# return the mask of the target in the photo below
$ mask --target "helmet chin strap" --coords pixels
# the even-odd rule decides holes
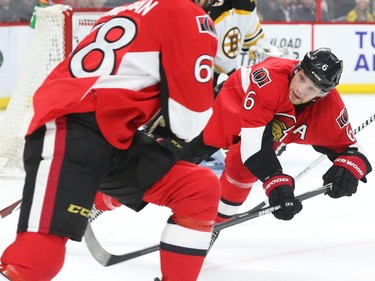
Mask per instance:
[[[195,3],[199,5],[207,12],[209,12],[210,8],[213,6],[219,6],[223,5],[224,1],[225,0],[194,0]]]

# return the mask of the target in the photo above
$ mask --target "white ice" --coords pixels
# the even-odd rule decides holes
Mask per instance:
[[[321,195],[303,202],[303,211],[290,221],[279,221],[271,215],[266,215],[223,230],[205,262],[198,281],[272,281],[276,280],[301,281],[375,281],[375,222],[374,218],[375,194],[375,171],[369,175],[367,184],[360,183],[357,194],[349,198],[332,199],[327,196]],[[93,223],[94,230],[106,249],[118,254],[157,244],[165,221],[170,213],[168,209],[149,205],[143,212],[135,213],[123,207],[103,215]],[[157,252],[126,262],[108,267],[103,267],[93,259],[84,243],[67,242],[67,254],[64,267],[54,281],[76,280],[105,281],[150,281],[161,275],[159,267],[159,257]],[[286,151],[280,158],[283,164],[285,173],[296,175],[320,155],[311,148],[299,145],[289,145]],[[374,114],[375,95],[342,95],[349,111],[350,120],[354,128]],[[329,161],[327,160],[296,181],[296,193],[299,194],[322,185],[321,175],[329,168]],[[14,240],[17,223],[18,212],[0,221],[0,253]],[[12,180],[8,182],[0,181],[0,209],[6,203],[21,197],[22,182]],[[367,151],[369,160],[375,167],[375,151],[374,140],[375,124],[371,124],[356,136]],[[261,186],[257,183],[245,204],[240,211],[245,211],[265,199]]]

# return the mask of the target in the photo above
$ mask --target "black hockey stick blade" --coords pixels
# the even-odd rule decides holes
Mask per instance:
[[[139,250],[128,253],[127,254],[119,255],[112,254],[103,248],[93,232],[92,228],[90,223],[89,223],[86,230],[84,238],[87,246],[91,254],[100,264],[104,266],[108,266],[116,264],[132,259],[154,252],[159,250],[159,245],[156,245]],[[258,210],[267,204],[265,202],[261,202],[261,203],[254,207],[249,212]]]
[[[157,245],[143,249],[128,253],[127,254],[119,255],[112,254],[105,250],[101,245],[94,234],[91,226],[89,222],[84,237],[88,248],[93,257],[101,264],[104,266],[108,266],[116,264],[141,256],[154,252],[159,250],[159,245]]]
[[[156,245],[121,255],[116,255],[110,253],[104,249],[96,238],[89,223],[85,235],[85,240],[88,247],[92,255],[98,262],[104,266],[108,266],[116,264],[135,258],[154,252],[159,250],[159,245]],[[214,226],[214,231],[218,231],[223,229],[243,222],[248,220],[268,214],[277,209],[281,207],[279,206],[266,207],[259,210],[259,208],[263,207],[266,203],[262,202],[260,204],[248,211],[243,213],[238,214],[234,216],[229,220],[225,222],[218,224]],[[302,201],[311,198],[320,194],[325,193],[330,190],[332,184],[329,184],[310,191],[309,191],[298,196],[296,198]]]
[[[20,199],[18,200],[7,207],[3,208],[5,209],[0,210],[0,218],[2,219],[9,215],[20,208],[22,199]]]

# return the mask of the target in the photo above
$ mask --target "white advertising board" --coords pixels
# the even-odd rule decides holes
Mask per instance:
[[[297,58],[302,59],[303,55],[308,51],[320,47],[329,47],[344,63],[344,70],[340,82],[339,91],[343,93],[375,93],[375,24],[308,24],[304,25],[288,24],[267,24],[263,24],[266,36],[270,39],[273,44],[279,47],[288,47],[292,49],[294,54],[298,55]]]
[[[30,47],[33,30],[27,26],[1,26],[0,29],[0,97],[9,97],[17,81],[17,79],[20,75],[22,70],[23,63],[26,59]]]
[[[313,26],[310,24],[263,24],[263,29],[265,33],[265,37],[269,39],[271,44],[276,46],[280,48],[285,47],[291,49],[293,53],[293,57],[297,59],[302,59],[304,54],[312,49],[313,39],[312,32]]]
[[[336,55],[344,61],[344,69],[341,81],[342,84],[375,84],[375,24],[366,24],[362,25],[357,24],[353,25],[316,25],[314,35],[314,46],[317,47],[329,46]]]

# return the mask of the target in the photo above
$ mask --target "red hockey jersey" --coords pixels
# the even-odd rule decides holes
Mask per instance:
[[[225,83],[215,102],[213,115],[204,131],[204,143],[216,147],[227,148],[241,136],[241,157],[243,162],[256,153],[261,149],[263,134],[267,124],[273,121],[272,130],[274,142],[293,143],[305,144],[325,147],[339,153],[356,142],[352,128],[348,120],[348,114],[341,98],[336,89],[332,90],[327,96],[309,104],[302,110],[297,112],[295,107],[289,100],[289,86],[292,72],[298,61],[281,58],[274,58],[270,57],[258,64],[248,67],[241,68],[231,75]]]
[[[161,83],[167,87],[165,98],[166,110],[171,129],[180,138],[190,140],[199,134],[206,124],[212,113],[213,93],[212,89],[213,61],[217,47],[217,41],[212,21],[203,9],[189,0],[144,0],[116,8],[106,13],[98,21],[88,36],[83,39],[71,55],[54,69],[34,95],[34,116],[29,127],[28,134],[48,121],[70,113],[95,111],[98,124],[106,139],[117,148],[125,149],[130,145],[134,131],[146,123],[157,113],[161,105]]]

